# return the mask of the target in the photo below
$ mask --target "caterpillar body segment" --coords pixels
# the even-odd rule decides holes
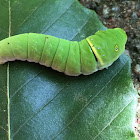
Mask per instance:
[[[91,49],[91,48],[86,39],[83,40],[79,42],[80,48],[81,62],[81,68],[82,74],[87,75],[88,75],[96,71],[97,71],[97,63],[98,63],[95,58],[94,54]]]
[[[60,72],[63,72],[68,75],[73,76],[77,76],[81,74],[88,75],[98,70],[100,70],[109,66],[122,54],[125,48],[125,44],[127,40],[127,38],[126,34],[123,30],[119,28],[114,28],[116,29],[109,29],[105,31],[99,31],[83,40],[79,42],[73,41],[69,41],[64,39],[60,39],[49,35],[38,34],[34,33],[27,33],[14,36],[5,39],[1,41],[0,42],[0,64],[2,64],[8,61],[20,60],[39,63],[48,67],[51,67],[56,70]]]
[[[36,62],[36,63],[40,62],[41,56],[42,56],[42,52],[46,41],[46,36],[42,34],[29,33],[28,36],[28,45],[27,49],[28,47],[27,53],[27,57],[29,57],[25,60],[28,60],[30,62]]]
[[[14,56],[14,60],[20,60],[18,59],[23,60],[27,60],[27,56],[28,42],[28,35],[30,34],[21,34],[21,36],[14,36],[11,38],[7,38],[7,43],[8,41],[7,45],[10,46],[12,52]],[[16,42],[14,41],[17,40]]]
[[[99,31],[95,33],[95,35],[90,36],[87,38],[86,38],[91,47],[91,48],[97,59],[99,63],[98,69],[102,69],[107,67],[111,65],[115,60],[117,60],[120,55],[124,52],[125,48],[125,44],[127,40],[127,38],[126,34],[122,29],[118,28],[114,29],[109,29],[105,31]]]
[[[70,41],[64,39],[60,39],[60,41],[58,45],[57,50],[54,57],[53,62],[51,67],[54,69],[59,71],[60,72],[65,72],[66,64],[69,52],[70,45]]]
[[[28,43],[27,45],[28,41],[28,35],[27,33],[25,34],[18,35],[11,37],[7,38],[1,41],[0,42],[0,64],[2,64],[8,61],[13,61],[17,59],[20,60],[27,60],[27,49]]]
[[[65,72],[63,72],[67,75],[70,75],[77,76],[81,74],[82,73],[81,70],[81,60],[80,47],[78,42],[76,41],[70,41],[69,53],[68,56],[66,64]]]
[[[56,53],[58,46],[60,42],[60,39],[49,35],[46,35],[46,39],[42,52],[39,63],[48,67],[51,67],[53,62],[54,57]]]

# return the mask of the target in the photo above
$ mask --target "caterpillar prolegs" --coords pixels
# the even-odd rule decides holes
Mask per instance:
[[[125,44],[127,40],[127,36],[125,32],[121,29],[120,28],[117,28],[113,29],[109,29],[105,31],[97,31],[95,34],[88,37],[78,42],[76,41],[69,41],[64,39],[60,39],[53,36],[41,34],[31,33],[27,33],[13,36],[0,41],[0,64],[2,64],[8,61],[19,60],[26,60],[30,62],[34,62],[39,63],[48,67],[51,67],[56,70],[60,72],[63,72],[68,75],[73,76],[77,76],[81,74],[87,75],[92,73],[98,70],[109,67],[123,52],[125,48]]]

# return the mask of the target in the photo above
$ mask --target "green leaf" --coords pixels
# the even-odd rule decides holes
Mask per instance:
[[[9,139],[14,140],[48,140],[52,139],[61,140],[132,140],[136,139],[134,133],[134,123],[137,101],[137,94],[132,83],[130,71],[130,59],[123,54],[113,65],[108,68],[88,76],[70,77],[46,67],[33,63],[17,61],[13,62],[9,62],[3,65],[0,65],[0,140],[5,140]],[[93,34],[98,30],[105,30],[106,28],[99,20],[95,12],[85,8],[76,0],[21,0],[10,0],[12,1],[1,0],[0,5],[0,39],[2,39],[12,35],[28,32],[33,32],[47,34],[70,40],[76,40],[78,41],[88,36]]]

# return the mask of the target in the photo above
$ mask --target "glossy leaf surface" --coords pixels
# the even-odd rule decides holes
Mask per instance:
[[[5,140],[9,139],[14,140],[43,140],[47,139],[68,140],[116,140],[134,139],[134,130],[133,125],[135,117],[136,107],[137,102],[136,97],[137,95],[132,83],[130,71],[130,61],[128,57],[122,55],[112,66],[107,69],[100,71],[88,76],[70,77],[46,67],[33,63],[17,61],[13,62],[10,62],[0,66],[0,140]],[[13,35],[27,32],[33,32],[47,34],[70,40],[76,40],[78,41],[94,33],[98,30],[104,30],[105,28],[99,20],[96,14],[92,11],[85,8],[76,0],[29,0],[12,0],[9,2],[2,0],[0,3],[0,16],[2,20],[0,20],[0,39]]]

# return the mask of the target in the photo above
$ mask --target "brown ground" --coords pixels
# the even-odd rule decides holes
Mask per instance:
[[[99,17],[102,22],[106,27],[111,28],[119,27],[125,30],[128,36],[128,40],[126,45],[126,49],[125,53],[126,53],[131,57],[132,63],[131,72],[132,70],[132,77],[134,85],[134,86],[138,92],[139,95],[137,112],[135,128],[137,137],[138,137],[138,140],[140,140],[140,0],[130,0],[132,1],[125,0],[121,1],[123,0],[79,0],[84,6],[90,9],[93,9],[97,13]]]

